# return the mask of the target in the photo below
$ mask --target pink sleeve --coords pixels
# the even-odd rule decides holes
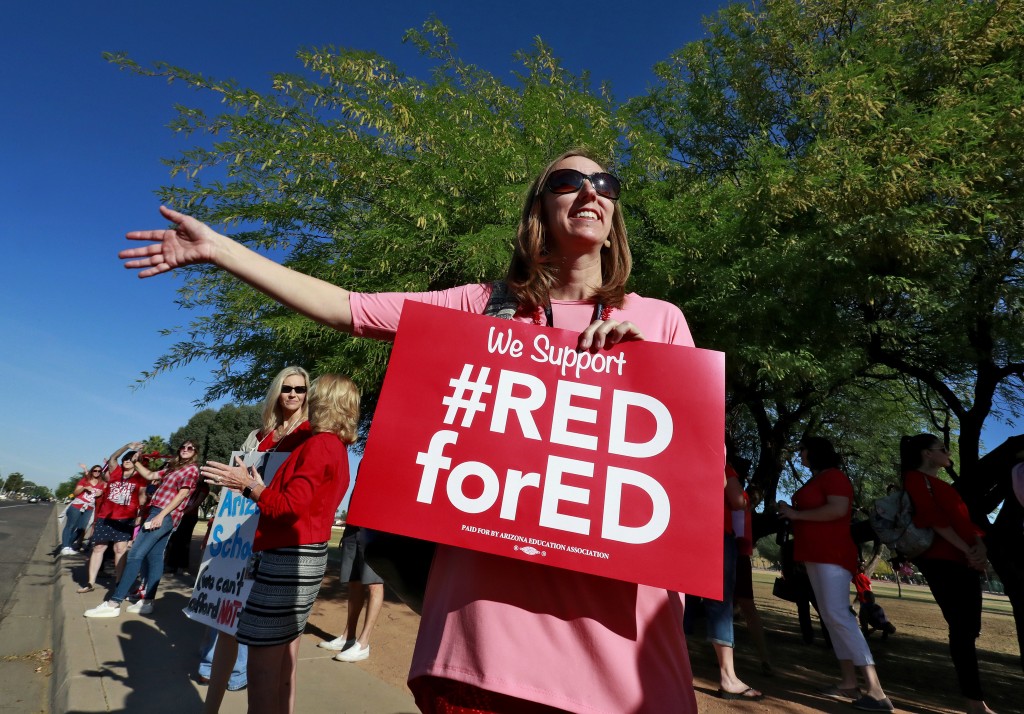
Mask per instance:
[[[353,335],[391,341],[397,330],[402,307],[407,299],[428,304],[460,310],[466,312],[483,313],[490,295],[490,286],[482,284],[471,284],[440,291],[413,293],[350,293],[350,301],[353,323]]]
[[[689,347],[694,347],[695,345],[683,313],[678,306],[662,300],[643,297],[632,293],[627,296],[622,315],[618,318],[613,311],[611,319],[629,320],[638,325],[647,340],[657,342]]]

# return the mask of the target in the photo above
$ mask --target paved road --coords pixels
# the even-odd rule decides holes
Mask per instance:
[[[52,525],[53,505],[0,501],[0,711],[21,714],[46,712],[49,708],[52,632],[53,584],[55,569],[51,551],[55,538],[44,529]]]
[[[18,577],[22,574],[42,534],[42,530],[51,512],[53,504],[29,504],[18,501],[0,501],[0,623],[8,611],[10,597]]]

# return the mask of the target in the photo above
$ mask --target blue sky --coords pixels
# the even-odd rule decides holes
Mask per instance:
[[[118,1],[101,3],[15,3],[6,7],[0,37],[0,130],[0,243],[4,252],[0,321],[0,369],[10,377],[0,412],[0,477],[19,470],[31,481],[53,487],[75,473],[78,462],[96,462],[127,441],[171,433],[188,421],[211,376],[206,364],[192,365],[134,389],[135,381],[173,342],[158,330],[188,323],[191,316],[173,305],[179,278],[165,276],[140,282],[115,258],[127,230],[161,227],[154,190],[170,181],[161,159],[175,156],[189,144],[167,130],[175,103],[196,104],[206,99],[180,86],[122,72],[102,59],[103,51],[124,51],[143,66],[160,60],[262,90],[268,89],[272,72],[301,70],[293,55],[301,47],[332,45],[378,51],[412,75],[427,75],[415,49],[400,42],[404,30],[422,25],[432,12],[450,27],[462,57],[510,81],[514,54],[540,35],[572,71],[590,70],[594,83],[609,80],[618,99],[640,94],[653,82],[652,65],[703,34],[701,19],[725,3],[715,0],[636,3],[609,2],[565,3],[394,2],[183,0],[174,4]],[[986,440],[993,445],[1002,440],[993,432]]]
[[[164,61],[266,91],[272,72],[301,70],[293,55],[301,47],[332,45],[378,51],[415,76],[427,75],[414,48],[400,42],[405,29],[420,27],[432,12],[450,27],[462,57],[510,80],[514,54],[540,35],[574,71],[589,69],[595,81],[610,80],[619,99],[641,93],[653,80],[652,65],[703,32],[699,19],[722,4],[714,0],[626,5],[620,2],[556,3],[388,2],[184,0],[173,4],[135,1],[94,3],[15,3],[5,8],[0,45],[0,127],[4,139],[0,145],[0,234],[5,258],[0,310],[0,367],[11,379],[0,410],[0,477],[19,470],[31,481],[53,487],[73,474],[79,462],[96,462],[127,441],[156,434],[166,437],[189,420],[210,376],[203,363],[161,377],[133,391],[134,382],[174,341],[159,335],[160,328],[187,324],[191,317],[173,304],[179,279],[167,276],[140,282],[115,257],[128,230],[161,226],[154,190],[170,181],[161,158],[176,156],[188,143],[167,130],[175,103],[196,103],[206,99],[183,87],[122,72],[102,59],[103,51],[124,51],[141,64]]]

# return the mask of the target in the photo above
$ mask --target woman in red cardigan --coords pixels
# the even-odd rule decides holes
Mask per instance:
[[[937,476],[939,471],[951,465],[949,450],[938,437],[925,433],[913,437],[905,436],[901,439],[900,448],[904,487],[913,502],[915,526],[932,528],[936,533],[931,547],[912,561],[925,577],[949,627],[949,647],[961,691],[967,700],[967,714],[993,714],[984,701],[980,679],[975,640],[980,635],[982,602],[980,573],[986,570],[987,554],[981,531],[970,519],[967,507],[955,489]]]
[[[209,461],[202,473],[211,483],[235,489],[258,504],[260,513],[254,544],[254,582],[237,627],[237,641],[249,646],[248,673],[248,703],[251,714],[294,711],[295,679],[299,639],[319,591],[326,567],[328,542],[335,513],[350,483],[346,445],[355,442],[359,408],[359,393],[353,382],[342,375],[326,374],[314,381],[309,392],[309,412],[313,435],[300,445],[280,467],[269,486],[265,486],[256,471]]]

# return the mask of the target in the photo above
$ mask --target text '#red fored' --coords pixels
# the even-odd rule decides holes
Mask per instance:
[[[361,526],[572,570],[711,597],[721,597],[724,445],[724,355],[719,352],[637,341],[595,354],[576,352],[577,333],[406,302],[348,518]]]

